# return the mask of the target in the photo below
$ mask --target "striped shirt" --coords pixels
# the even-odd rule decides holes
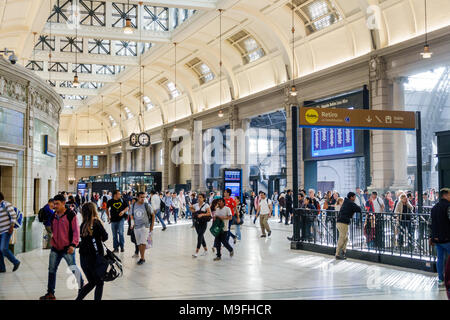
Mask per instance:
[[[2,234],[8,231],[12,223],[14,226],[16,219],[16,212],[14,211],[14,207],[9,203],[4,200],[0,202],[0,234]]]

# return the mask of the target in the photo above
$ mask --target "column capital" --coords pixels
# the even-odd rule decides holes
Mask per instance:
[[[396,76],[398,77],[394,77],[389,80],[393,83],[400,84],[408,83],[408,77],[402,76]]]

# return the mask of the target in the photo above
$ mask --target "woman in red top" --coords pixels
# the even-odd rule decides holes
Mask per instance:
[[[228,234],[228,241],[230,236],[234,239],[234,243],[236,243],[236,235],[232,234],[230,229],[231,225],[240,223],[240,219],[238,215],[236,215],[237,209],[237,205],[235,200],[231,197],[231,193],[232,193],[231,189],[227,188],[224,192],[224,196],[225,204],[226,207],[230,208],[232,215],[232,220],[229,221]]]

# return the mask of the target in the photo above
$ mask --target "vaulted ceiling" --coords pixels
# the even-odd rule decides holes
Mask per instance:
[[[119,140],[133,131],[146,130],[179,120],[199,112],[286,82],[293,77],[297,78],[368,53],[374,49],[383,48],[425,33],[424,0],[186,0],[133,1],[117,0],[0,0],[0,47],[14,49],[19,58],[19,63],[34,71],[53,86],[64,99],[65,107],[61,117],[60,138],[63,145],[76,145],[103,144]],[[450,0],[433,0],[428,2],[428,30],[432,31],[450,25]],[[127,17],[131,19],[134,32],[128,35],[123,32]],[[294,60],[292,54],[292,17],[296,26]],[[375,15],[380,20],[375,29],[369,31],[368,24],[373,24]],[[78,75],[80,87],[73,87],[74,75]],[[225,10],[222,15],[222,28],[220,33],[219,8]],[[221,54],[223,63],[221,78],[219,62]],[[221,32],[222,42],[218,41]]]

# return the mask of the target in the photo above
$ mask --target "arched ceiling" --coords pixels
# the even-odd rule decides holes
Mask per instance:
[[[141,1],[130,1],[130,10],[126,0],[0,0],[0,46],[15,50],[20,63],[34,70],[63,96],[66,107],[63,112],[64,124],[71,128],[60,127],[61,144],[73,144],[75,132],[87,129],[74,122],[77,117],[85,117],[89,113],[94,123],[104,123],[105,134],[93,138],[99,144],[116,141],[136,127],[138,116],[142,108],[144,129],[149,129],[190,115],[286,82],[293,77],[297,78],[339,63],[423,34],[425,30],[423,0],[178,0]],[[433,0],[428,2],[428,32],[450,25],[450,0]],[[122,30],[125,14],[130,14],[133,24],[139,25],[132,35],[125,35]],[[71,4],[79,4],[81,24],[77,32],[72,23]],[[220,75],[219,8],[225,10],[222,17],[222,82]],[[292,3],[295,9],[294,20],[296,28],[294,57],[292,53]],[[178,43],[176,85],[180,95],[174,96],[175,74],[175,57],[174,42]],[[74,89],[72,84],[75,68],[82,86]],[[139,65],[144,66],[143,89],[140,89]],[[374,22],[373,17],[380,18],[375,29],[369,31],[368,22]],[[150,103],[141,104],[140,92]],[[126,129],[122,135],[119,128],[121,123]],[[76,144],[88,144],[78,140]],[[78,34],[77,41],[72,40]]]

